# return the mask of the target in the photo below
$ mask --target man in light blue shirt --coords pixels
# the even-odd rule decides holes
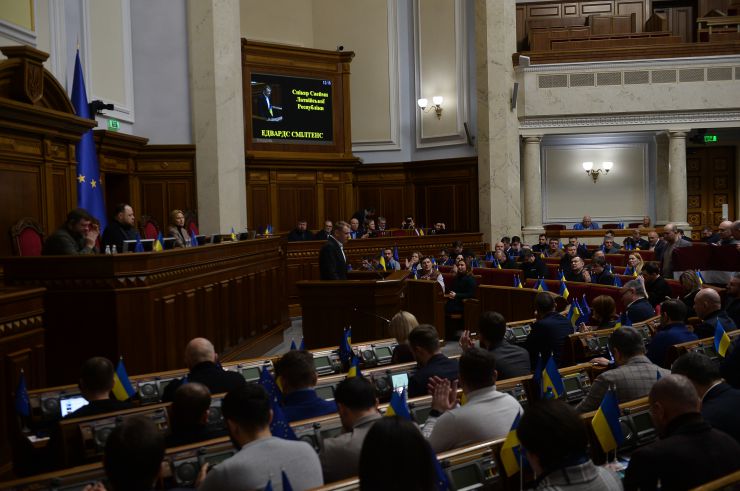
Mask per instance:
[[[592,221],[591,216],[585,215],[583,218],[581,223],[578,223],[573,226],[573,230],[593,230],[600,229],[599,223]]]

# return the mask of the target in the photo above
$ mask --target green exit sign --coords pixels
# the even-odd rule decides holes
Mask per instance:
[[[718,139],[716,135],[704,135],[704,142],[707,143],[714,143],[718,141]]]
[[[107,126],[109,131],[118,131],[120,128],[120,123],[118,120],[114,119],[108,119],[108,121]]]

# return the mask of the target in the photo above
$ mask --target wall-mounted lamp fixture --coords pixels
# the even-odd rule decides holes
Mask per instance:
[[[434,110],[438,118],[441,119],[442,108],[441,106],[444,100],[442,96],[434,96],[432,99],[432,105],[428,107],[428,99],[424,98],[420,98],[417,102],[422,111],[427,112]]]
[[[588,176],[592,177],[594,184],[598,178],[600,173],[607,174],[611,170],[613,166],[613,162],[608,161],[602,162],[603,169],[594,169],[593,166],[594,166],[593,162],[588,161],[582,163],[583,168]]]

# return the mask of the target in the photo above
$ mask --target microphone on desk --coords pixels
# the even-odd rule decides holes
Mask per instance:
[[[361,314],[371,316],[381,320],[389,324],[390,324],[390,320],[384,317],[374,313],[362,310],[356,307],[353,307],[353,311]]]

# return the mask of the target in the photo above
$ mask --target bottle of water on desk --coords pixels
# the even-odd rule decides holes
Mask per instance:
[[[110,245],[106,245],[105,249],[104,251],[105,255],[111,255],[112,253]]]
[[[112,246],[111,253],[115,255],[118,251],[117,252],[117,247],[114,243]]]

